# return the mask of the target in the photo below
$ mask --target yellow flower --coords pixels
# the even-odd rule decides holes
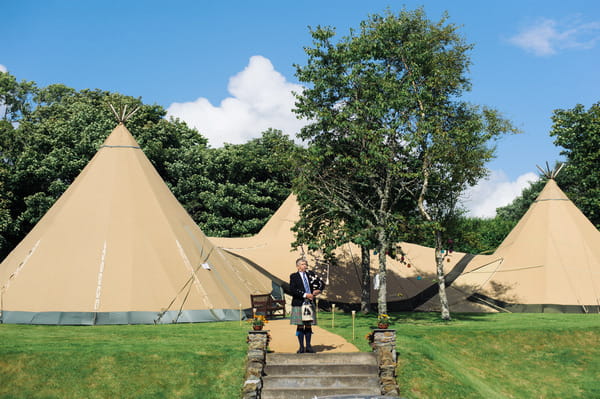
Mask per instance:
[[[251,319],[248,322],[255,326],[262,326],[268,322],[264,315],[256,315]]]

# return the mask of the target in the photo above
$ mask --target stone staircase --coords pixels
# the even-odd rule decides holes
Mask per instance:
[[[378,364],[374,353],[355,352],[355,353],[290,354],[282,353],[273,353],[267,354],[262,385],[261,399],[307,399],[335,395],[381,395],[378,373]]]

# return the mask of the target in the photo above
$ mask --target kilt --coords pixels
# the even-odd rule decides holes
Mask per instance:
[[[306,321],[302,321],[302,313],[301,306],[292,306],[291,311],[290,320],[290,324],[293,325],[317,325],[317,315],[314,302],[312,303],[313,311],[313,316],[314,320],[311,322]]]

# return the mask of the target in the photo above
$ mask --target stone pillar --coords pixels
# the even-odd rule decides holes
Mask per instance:
[[[242,390],[242,399],[259,399],[262,386],[262,380],[263,372],[266,360],[266,355],[269,337],[268,331],[261,330],[259,331],[249,331],[247,340],[248,344],[248,351],[246,367],[245,380]]]
[[[390,329],[375,329],[373,333],[373,341],[372,348],[376,355],[379,368],[379,378],[382,396],[399,396],[399,388],[396,381],[396,368],[397,364],[396,343],[396,330]]]

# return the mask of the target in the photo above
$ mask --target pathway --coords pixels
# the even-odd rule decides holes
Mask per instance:
[[[274,320],[269,320],[264,329],[270,332],[271,340],[269,347],[274,353],[295,353],[298,349],[298,341],[295,335],[296,326],[290,324],[289,319],[278,319]],[[313,348],[318,353],[347,352],[358,352],[359,350],[352,344],[340,336],[330,332],[317,326],[313,326],[313,334],[311,343]]]

